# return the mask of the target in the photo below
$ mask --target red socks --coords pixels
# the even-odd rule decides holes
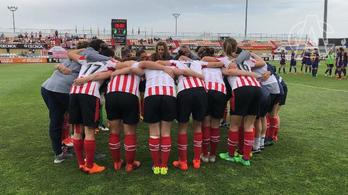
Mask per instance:
[[[194,135],[194,160],[199,160],[200,158],[202,146],[202,132],[195,132]]]
[[[243,155],[243,159],[246,160],[250,160],[250,154],[251,154],[254,141],[254,132],[252,131],[250,132],[244,132],[244,140]]]
[[[96,146],[95,140],[84,140],[84,147],[86,158],[86,167],[88,168],[92,168],[93,166],[95,152]]]
[[[276,116],[271,118],[270,119],[270,127],[272,134],[270,136],[273,140],[277,141],[278,139],[279,124],[279,120],[278,116]]]
[[[203,127],[202,129],[203,133],[203,137],[202,152],[204,156],[207,156],[208,154],[209,147],[211,139],[210,131],[211,131],[210,127]]]
[[[266,118],[267,123],[266,138],[272,138],[273,134],[273,130],[272,132],[273,129],[271,127],[271,122],[270,124],[271,119],[269,115],[267,115]]]
[[[109,139],[109,148],[112,158],[114,162],[120,162],[120,149],[121,145],[120,143],[120,139],[119,135],[115,134],[110,134]]]
[[[159,167],[160,165],[160,139],[158,138],[154,138],[150,137],[149,140],[149,147],[151,154],[153,162],[153,166],[155,167]]]
[[[203,137],[202,152],[204,156],[207,156],[209,152],[209,144],[210,146],[210,155],[215,156],[216,156],[217,147],[220,140],[220,132],[219,128],[203,127]]]
[[[178,149],[179,157],[179,161],[186,162],[187,160],[187,134],[178,134]]]
[[[130,135],[125,135],[124,140],[125,155],[126,163],[129,164],[133,164],[134,160],[135,160],[136,146],[136,135],[134,134],[128,134]]]
[[[238,133],[239,131],[239,137],[238,150],[239,154],[242,154],[244,145],[244,129],[243,127],[239,127]]]
[[[228,133],[228,151],[230,156],[234,156],[235,151],[238,145],[239,139],[239,132],[237,131],[234,132],[230,131]]]
[[[161,167],[167,167],[169,157],[171,148],[171,138],[170,136],[168,137],[161,137]]]
[[[216,156],[217,147],[220,140],[220,129],[218,128],[211,128],[210,131],[210,147],[211,147],[210,151],[210,155],[215,156]]]
[[[73,145],[74,149],[77,159],[79,165],[83,165],[85,164],[83,154],[83,149],[84,141],[80,139],[73,139]]]

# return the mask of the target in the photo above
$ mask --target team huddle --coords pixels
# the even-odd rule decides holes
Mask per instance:
[[[41,92],[49,111],[50,119],[50,136],[55,154],[55,163],[61,162],[64,158],[64,152],[61,148],[61,135],[64,116],[68,113],[69,121],[73,129],[73,146],[79,169],[89,174],[99,173],[105,170],[105,166],[100,166],[94,162],[96,149],[95,130],[98,126],[101,95],[101,90],[105,95],[105,107],[110,131],[109,138],[109,148],[113,162],[113,167],[117,172],[125,163],[125,169],[128,173],[140,167],[141,163],[136,159],[137,137],[137,126],[142,116],[149,129],[148,147],[152,158],[152,170],[154,174],[166,175],[168,171],[169,158],[172,147],[171,129],[174,119],[178,122],[177,142],[178,158],[171,164],[175,167],[185,171],[189,168],[187,155],[189,123],[192,118],[193,144],[193,152],[192,167],[199,170],[201,163],[216,162],[217,156],[224,160],[239,163],[245,166],[250,166],[251,153],[258,153],[267,145],[272,145],[278,141],[279,117],[280,106],[285,104],[287,89],[285,82],[277,75],[274,67],[255,54],[241,49],[237,46],[237,42],[232,38],[227,38],[223,44],[224,56],[216,56],[213,48],[203,47],[199,49],[195,58],[185,52],[174,60],[168,53],[168,49],[165,43],[159,42],[156,47],[156,51],[149,59],[145,51],[140,51],[138,60],[122,59],[115,59],[113,50],[109,49],[101,40],[93,40],[87,47],[69,52],[69,63],[59,64],[54,74],[42,85]],[[224,111],[229,102],[230,111],[230,124],[228,132],[227,153],[217,153],[218,144],[220,140],[220,123],[224,115]],[[121,134],[122,130],[125,155],[125,161],[121,157]]]

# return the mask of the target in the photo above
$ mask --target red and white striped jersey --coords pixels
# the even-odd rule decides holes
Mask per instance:
[[[78,78],[82,78],[92,74],[95,73],[107,71],[112,70],[114,70],[117,64],[117,61],[112,60],[99,62],[87,62],[84,56],[82,56],[78,62],[81,64],[81,70],[80,70]],[[99,88],[104,81],[91,81],[79,86],[74,86],[74,85],[71,87],[70,94],[82,94],[91,95],[100,98]]]
[[[117,75],[111,79],[107,87],[107,93],[116,92],[122,92],[129,93],[134,95],[139,96],[139,88],[140,78],[138,75],[132,74],[127,74],[123,75]],[[138,67],[139,65],[138,61],[137,63],[132,64],[132,67]]]
[[[205,88],[205,84],[204,80],[201,79],[196,77],[186,76],[180,75],[178,78],[178,93],[183,90],[192,88],[203,87]],[[198,61],[180,61],[172,60],[170,61],[172,65],[179,69],[190,69],[200,74],[203,74],[202,69],[207,63],[206,62]]]
[[[225,94],[226,94],[226,88],[223,79],[222,72],[221,68],[203,68],[203,73],[206,86],[206,89],[209,90],[213,90],[221,92]]]
[[[174,79],[165,72],[160,70],[155,70],[145,69],[146,85],[145,93],[144,96],[145,98],[149,96],[156,95],[163,95],[172,96],[176,97],[176,95]]]
[[[229,83],[231,86],[232,90],[236,89],[240,87],[248,86],[252,86],[261,87],[260,83],[258,82],[256,78],[248,76],[230,76],[227,78]],[[251,59],[244,61],[243,64],[237,64],[237,68],[240,70],[244,71],[251,72],[251,68],[255,66],[255,61],[254,59]],[[223,62],[226,68],[230,65],[231,61],[227,58],[229,57],[221,57],[223,58],[218,58],[216,59],[222,62]]]

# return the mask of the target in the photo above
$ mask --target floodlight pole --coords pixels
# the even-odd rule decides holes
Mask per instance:
[[[245,25],[244,38],[246,41],[247,36],[247,32],[248,20],[248,0],[246,0],[245,11]]]
[[[327,38],[327,22],[328,6],[328,0],[324,0],[324,15],[323,30],[323,40],[326,40]]]
[[[15,19],[14,12],[19,8],[16,6],[9,6],[6,8],[10,9],[8,10],[12,12],[13,26],[13,31],[15,34]]]
[[[175,35],[178,36],[178,35],[177,32],[178,34],[177,29],[177,23],[178,17],[182,14],[176,13],[171,14],[174,16],[175,20]]]

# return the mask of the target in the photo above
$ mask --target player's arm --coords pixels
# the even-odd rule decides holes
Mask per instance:
[[[121,75],[130,74],[135,74],[140,76],[144,74],[144,70],[136,67],[125,67],[125,68],[114,70],[116,71],[112,72],[111,76]]]
[[[215,57],[205,56],[207,57],[204,57],[200,60],[207,62],[219,62]]]
[[[206,66],[208,68],[221,68],[225,65],[221,62],[208,62]]]
[[[238,69],[234,66],[230,66],[230,68],[229,69],[225,68],[222,69],[222,73],[226,76],[249,76],[257,78],[259,77],[256,73],[252,72],[244,71]]]
[[[188,68],[186,69],[182,69],[183,72],[182,72],[184,76],[188,76],[195,77],[202,79],[204,79],[204,78],[203,74],[198,73]]]
[[[116,70],[112,72],[111,76],[121,75],[130,74],[131,74],[131,67],[125,67],[121,69],[116,69]]]
[[[126,61],[124,62],[118,62],[116,67],[114,68],[117,69],[121,69],[129,67],[133,66],[131,65],[137,62],[135,61]]]
[[[266,63],[263,58],[262,58],[254,53],[250,53],[251,57],[256,61],[255,64],[255,68],[259,68],[265,66],[266,64]]]
[[[69,59],[73,60],[71,61],[79,62],[81,55],[79,53],[83,51],[85,49],[76,49],[78,50],[73,50],[68,52],[68,55]]]
[[[137,67],[132,67],[131,69],[131,73],[136,75],[140,76],[144,75],[144,69]]]
[[[157,70],[161,70],[165,72],[172,77],[176,76],[174,74],[174,73],[173,69],[160,63],[155,62],[151,61],[141,61],[139,64],[139,68],[146,69]],[[168,62],[170,63],[169,60]]]
[[[86,56],[87,61],[90,62],[103,61],[107,61],[111,59],[110,57],[107,57],[98,53],[94,53],[94,52],[92,53],[88,53]]]
[[[91,81],[97,81],[104,80],[110,77],[112,73],[112,71],[110,70],[108,71],[94,73],[85,77],[78,78],[74,80],[74,85],[83,85],[83,84],[88,82]]]
[[[57,64],[55,67],[56,69],[65,75],[69,75],[73,72],[72,71],[71,69],[64,66],[64,64]]]
[[[171,64],[172,63],[168,60],[159,60],[155,62],[158,64],[160,64],[164,66],[170,66]],[[151,62],[150,60],[149,62]]]

